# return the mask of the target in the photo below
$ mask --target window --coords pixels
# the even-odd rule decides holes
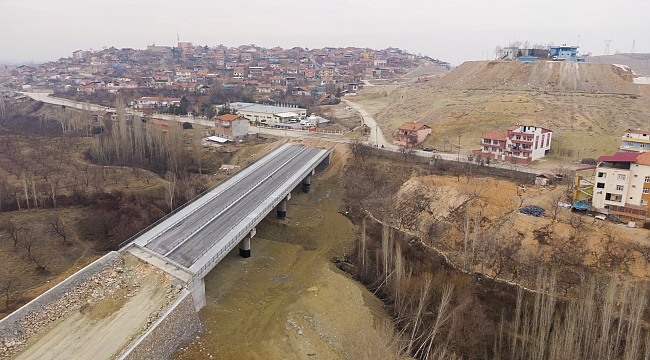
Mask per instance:
[[[650,194],[650,188],[644,188],[643,190],[643,194]]]
[[[606,173],[602,172],[599,172],[598,175],[599,178],[606,178]]]
[[[641,200],[640,203],[640,205],[646,205],[648,204],[648,200]]]
[[[626,175],[624,174],[619,174],[618,176],[618,180],[620,181],[624,181],[626,179]]]
[[[605,183],[597,183],[597,188],[601,188],[599,189],[605,188]]]
[[[623,185],[617,185],[616,187],[616,191],[623,191],[624,189]]]
[[[616,195],[614,196],[613,196],[612,200],[618,202],[622,202],[622,196],[620,195]]]
[[[646,176],[644,180],[645,181],[643,182],[650,183],[650,176]]]

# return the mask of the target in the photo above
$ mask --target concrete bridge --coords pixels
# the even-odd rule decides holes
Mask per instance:
[[[239,245],[240,256],[251,257],[251,238],[256,234],[255,226],[275,208],[279,219],[286,218],[286,202],[289,198],[292,190],[301,184],[304,192],[309,192],[311,177],[318,166],[328,166],[332,151],[299,145],[285,144],[261,158],[214,188],[207,191],[184,206],[141,232],[120,246],[121,252],[126,251],[184,281],[186,288],[192,292],[197,311],[205,305],[205,288],[203,278],[233,249]]]

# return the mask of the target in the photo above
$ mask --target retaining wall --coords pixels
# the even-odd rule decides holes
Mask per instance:
[[[59,300],[68,292],[72,290],[78,285],[85,283],[91,277],[95,274],[100,272],[106,268],[121,260],[121,253],[114,251],[109,253],[85,267],[28,303],[1,320],[0,321],[0,340],[21,338],[24,333],[24,329],[20,321],[34,311],[42,311],[50,304]]]
[[[194,302],[191,293],[185,288],[177,299],[159,319],[150,327],[146,333],[142,336],[117,359],[120,360],[151,359],[171,359],[175,352],[182,346],[189,342],[203,329],[199,317],[195,310]]]

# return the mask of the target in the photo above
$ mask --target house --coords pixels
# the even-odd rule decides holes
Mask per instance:
[[[624,152],[635,152],[650,151],[650,131],[637,129],[638,130],[627,129],[622,139],[620,150]]]
[[[398,127],[398,140],[394,140],[394,145],[409,147],[412,147],[423,142],[429,134],[431,134],[432,129],[428,126],[424,124],[419,124],[411,122],[407,122]]]
[[[249,127],[249,120],[241,116],[232,114],[223,114],[225,115],[216,116],[214,119],[215,124],[214,131],[215,136],[231,140],[239,140],[244,138],[248,135]]]
[[[555,178],[555,176],[551,174],[547,173],[542,173],[535,176],[535,185],[548,186],[546,185],[552,184],[552,182]]]
[[[618,215],[623,219],[644,223],[648,218],[648,214],[650,198],[650,153],[618,152],[611,156],[602,156],[597,159],[597,165],[594,171],[593,182],[593,196],[591,200],[593,208],[603,213]]]
[[[472,155],[487,158],[523,164],[527,164],[548,154],[550,150],[552,137],[552,131],[541,127],[516,125],[510,128],[505,132],[489,131],[483,134],[480,141],[481,150],[474,150]]]

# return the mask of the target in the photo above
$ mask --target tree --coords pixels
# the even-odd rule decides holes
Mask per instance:
[[[43,273],[48,265],[49,265],[53,258],[53,254],[49,251],[47,252],[42,249],[40,245],[40,238],[36,237],[29,231],[22,239],[22,243],[24,248],[26,249],[28,258],[36,264],[38,269]]]
[[[68,233],[65,226],[60,218],[60,214],[55,214],[50,220],[51,228],[51,232],[62,237],[64,244],[65,242],[66,244],[67,240]]]
[[[0,291],[5,299],[4,309],[5,311],[9,309],[9,305],[12,286],[15,282],[15,278],[11,277],[10,277],[0,282]]]
[[[354,139],[350,141],[350,150],[355,158],[361,158],[362,163],[363,162],[365,161],[365,157],[369,155],[371,150],[369,146],[362,142],[357,139]]]
[[[215,112],[213,104],[208,100],[206,100],[201,103],[200,109],[202,114],[210,119],[215,116]]]

